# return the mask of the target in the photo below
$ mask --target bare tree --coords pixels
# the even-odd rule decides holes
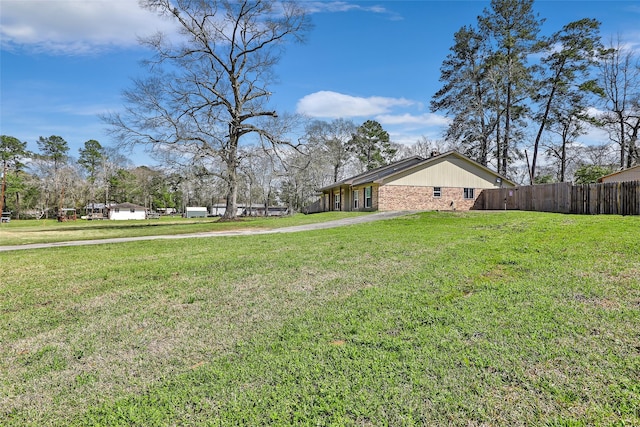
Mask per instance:
[[[317,199],[316,195],[318,189],[334,182],[333,177],[328,164],[324,160],[325,153],[320,145],[306,144],[304,150],[296,150],[290,149],[283,157],[282,165],[285,172],[282,182],[281,193],[291,212],[301,210]]]
[[[286,42],[290,40],[302,41],[302,36],[310,25],[304,10],[298,2],[279,2],[271,0],[144,0],[140,3],[146,8],[175,21],[183,37],[181,43],[174,43],[162,34],[143,40],[144,44],[155,52],[155,57],[147,63],[150,76],[146,79],[134,81],[134,88],[123,93],[127,106],[124,114],[112,114],[104,118],[118,138],[126,144],[147,146],[156,156],[171,153],[174,160],[196,163],[207,167],[216,163],[205,160],[221,159],[224,168],[209,170],[224,180],[227,188],[225,218],[233,218],[237,213],[238,171],[240,160],[238,152],[241,141],[249,135],[256,135],[274,145],[284,142],[261,124],[261,119],[278,117],[276,112],[266,107],[271,94],[268,87],[274,80],[273,70]]]
[[[111,202],[110,185],[110,180],[117,175],[119,170],[130,168],[134,165],[129,159],[115,148],[113,147],[104,147],[102,154],[102,163],[99,169],[99,173],[96,179],[99,183],[98,187],[102,186],[104,193],[104,203],[107,204]]]
[[[69,151],[68,143],[60,136],[53,135],[49,137],[39,137],[37,143],[40,150],[40,154],[35,154],[31,165],[39,169],[41,178],[44,178],[42,185],[46,198],[44,202],[44,209],[48,218],[48,213],[51,208],[59,210],[63,208],[65,185],[64,179],[69,175],[61,173],[69,161],[68,151]]]
[[[445,140],[432,140],[422,134],[416,142],[410,145],[399,145],[396,155],[396,159],[401,159],[418,156],[426,159],[434,155],[443,153],[452,150],[464,151],[462,150],[460,142],[449,142]]]
[[[276,192],[279,182],[283,175],[280,158],[273,150],[265,150],[260,147],[252,147],[247,150],[246,157],[247,161],[241,169],[246,178],[249,185],[247,203],[249,207],[249,215],[253,215],[253,200],[260,201],[264,206],[264,216],[268,216],[268,208],[275,200]]]
[[[344,119],[337,119],[330,122],[326,122],[319,120],[315,120],[311,122],[306,126],[304,139],[308,148],[312,154],[311,162],[319,162],[331,169],[332,182],[336,182],[342,179],[346,165],[352,157],[352,153],[347,150],[347,145],[358,127],[352,121]]]
[[[608,144],[604,144],[602,145],[591,145],[583,147],[581,157],[583,161],[583,164],[595,165],[600,166],[605,166],[609,167],[617,163],[616,156],[617,158],[615,146]]]
[[[640,69],[635,52],[624,47],[619,38],[612,46],[602,52],[600,63],[600,85],[604,92],[604,100],[606,111],[601,118],[610,136],[611,140],[619,145],[619,168],[629,167],[638,162],[638,151],[636,144],[640,123]]]

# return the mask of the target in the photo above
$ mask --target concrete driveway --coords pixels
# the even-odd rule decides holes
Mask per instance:
[[[207,232],[184,234],[131,237],[87,240],[51,243],[42,243],[7,246],[0,246],[0,252],[30,249],[37,249],[57,247],[77,246],[118,243],[151,240],[160,240],[194,238],[216,237],[227,236],[258,235],[282,233],[290,233],[339,227],[399,217],[413,213],[412,211],[390,211],[386,212],[379,212],[369,215],[348,218],[320,223],[311,224],[287,227],[265,230],[253,230],[249,229],[242,230],[214,232]]]

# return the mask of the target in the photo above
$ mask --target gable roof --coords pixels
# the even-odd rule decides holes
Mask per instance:
[[[333,188],[344,186],[352,186],[373,183],[383,184],[385,180],[394,176],[414,169],[418,170],[429,166],[448,156],[454,156],[467,162],[501,179],[505,184],[517,185],[507,178],[454,150],[445,153],[436,155],[426,159],[419,156],[416,156],[400,160],[392,163],[348,178],[319,189],[319,191],[329,190]]]
[[[421,156],[415,156],[413,157],[407,158],[361,173],[321,188],[318,190],[320,191],[342,186],[349,186],[356,185],[368,182],[372,182],[373,179],[379,179],[383,177],[394,173],[400,170],[404,170],[410,166],[417,164],[424,160]]]

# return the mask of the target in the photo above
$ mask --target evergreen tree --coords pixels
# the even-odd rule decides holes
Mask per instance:
[[[2,213],[6,205],[7,186],[8,174],[10,168],[14,169],[16,177],[22,165],[21,160],[26,154],[26,142],[22,142],[18,139],[12,136],[2,135],[0,138],[0,155],[2,179],[0,186],[0,213]]]
[[[84,148],[79,149],[80,156],[78,160],[78,163],[85,168],[89,175],[89,180],[92,185],[95,181],[96,177],[102,164],[104,156],[104,151],[102,146],[97,140],[89,140],[84,143]]]
[[[495,111],[491,111],[491,88],[487,74],[488,70],[487,56],[488,54],[486,40],[478,31],[465,25],[454,36],[455,41],[450,53],[442,64],[440,81],[444,83],[443,87],[435,94],[431,101],[431,111],[443,111],[452,116],[452,121],[448,128],[446,135],[446,140],[460,144],[461,150],[467,156],[486,166],[488,162],[491,135],[495,129],[498,117]]]
[[[492,0],[490,9],[485,9],[482,16],[478,17],[480,31],[491,44],[492,55],[489,61],[489,66],[498,71],[502,79],[500,83],[501,89],[501,96],[498,100],[499,104],[495,106],[502,119],[502,135],[497,141],[498,172],[507,176],[509,164],[515,150],[515,145],[512,138],[515,134],[514,128],[527,112],[526,101],[532,82],[530,69],[527,65],[527,57],[536,52],[538,45],[538,32],[543,21],[533,11],[533,0]]]
[[[383,129],[379,122],[368,120],[357,128],[356,132],[352,137],[347,144],[348,150],[355,154],[356,158],[360,161],[365,170],[370,170],[390,163],[393,159],[397,150],[393,146],[390,142],[390,138],[388,132]]]

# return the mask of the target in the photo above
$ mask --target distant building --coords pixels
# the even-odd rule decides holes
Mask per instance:
[[[108,218],[111,220],[142,220],[146,219],[147,208],[137,205],[130,203],[122,203],[109,206],[108,213]]]
[[[115,203],[108,204],[102,203],[89,203],[84,207],[85,215],[81,216],[81,219],[86,219],[90,220],[99,219],[108,219],[108,211],[110,206],[114,206]]]
[[[177,213],[177,210],[174,208],[157,208],[156,210],[159,214],[164,215],[172,215]]]
[[[640,164],[632,167],[616,172],[610,174],[602,177],[597,180],[600,183],[621,182],[636,181],[640,181]]]
[[[206,207],[186,207],[185,216],[187,218],[199,218],[206,217],[208,216],[208,212]]]

